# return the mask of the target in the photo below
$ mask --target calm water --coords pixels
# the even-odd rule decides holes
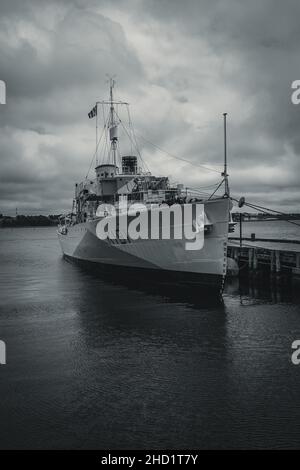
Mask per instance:
[[[63,260],[53,228],[4,229],[0,231],[0,284],[1,288],[0,337],[7,345],[7,366],[0,366],[0,448],[167,448],[300,447],[300,366],[293,366],[290,359],[292,341],[300,338],[299,284],[279,283],[272,288],[247,285],[240,290],[237,281],[227,284],[223,305],[206,306],[201,298],[171,298],[159,291],[135,290],[124,285],[115,285],[98,278]]]
[[[285,221],[251,221],[243,222],[242,227],[242,232],[244,237],[250,237],[251,233],[255,233],[258,238],[281,238],[289,240],[290,239],[294,240],[296,239],[300,241],[300,220],[295,220],[293,224]],[[239,236],[239,223],[237,223],[235,232],[237,232],[232,236]]]

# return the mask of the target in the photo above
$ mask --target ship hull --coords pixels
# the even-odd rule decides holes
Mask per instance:
[[[186,240],[171,239],[167,240],[137,240],[133,242],[128,239],[120,241],[102,240],[97,237],[97,219],[69,226],[66,234],[58,233],[60,244],[65,257],[80,264],[106,273],[110,275],[124,277],[128,276],[135,277],[145,280],[154,280],[162,283],[188,287],[202,288],[208,292],[220,293],[222,290],[226,271],[229,205],[229,199],[221,198],[205,202],[205,211],[212,225],[211,233],[205,234],[203,249],[194,251],[186,250]]]
[[[82,267],[97,273],[102,274],[110,279],[123,280],[140,280],[142,283],[147,282],[158,283],[161,285],[178,286],[190,288],[202,287],[209,290],[218,291],[222,289],[224,277],[223,275],[177,271],[173,271],[164,269],[146,268],[141,268],[101,263],[75,258],[64,254],[65,259]]]

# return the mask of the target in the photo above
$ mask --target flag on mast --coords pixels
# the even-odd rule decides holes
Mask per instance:
[[[95,117],[97,114],[97,106],[96,104],[88,114],[88,117],[91,118]]]

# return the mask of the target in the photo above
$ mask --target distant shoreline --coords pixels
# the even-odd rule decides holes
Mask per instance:
[[[53,227],[54,228],[58,226],[55,224],[51,224],[53,225],[43,225],[39,226],[35,225],[13,226],[0,226],[0,230],[3,229],[15,229],[34,228],[38,229],[45,228],[49,228]]]
[[[292,218],[280,219],[281,218],[272,219],[243,219],[243,223],[247,223],[252,222],[250,223],[261,222],[287,222],[291,221],[300,222],[300,217],[298,218],[294,218],[290,217]]]
[[[54,215],[42,216],[44,215],[32,216],[18,215],[15,217],[0,215],[0,228],[11,228],[34,227],[45,227],[54,226],[58,225],[59,220],[58,219],[59,215]]]

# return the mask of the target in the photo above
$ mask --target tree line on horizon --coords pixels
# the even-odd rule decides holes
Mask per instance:
[[[42,215],[18,215],[14,217],[4,215],[0,213],[0,227],[15,227],[38,226],[54,226],[58,224],[59,215],[50,215],[46,216]]]

